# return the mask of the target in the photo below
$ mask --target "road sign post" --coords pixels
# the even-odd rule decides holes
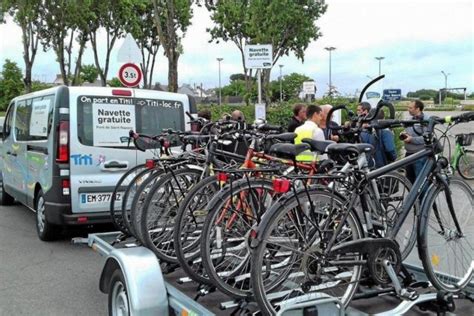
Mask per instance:
[[[271,69],[273,65],[273,54],[272,45],[245,45],[244,57],[245,67],[248,69],[257,69],[258,97],[258,103],[255,109],[257,114],[258,112],[260,116],[265,116],[265,110],[263,107],[263,114],[262,112],[262,108],[261,77],[261,73],[262,69]]]

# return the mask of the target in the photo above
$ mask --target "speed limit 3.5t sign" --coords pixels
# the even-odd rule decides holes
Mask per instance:
[[[120,67],[118,76],[120,81],[124,86],[129,87],[133,87],[138,86],[142,78],[142,76],[141,69],[135,64],[131,63],[127,63],[123,65]]]

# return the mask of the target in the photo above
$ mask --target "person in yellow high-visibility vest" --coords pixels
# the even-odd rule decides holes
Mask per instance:
[[[295,139],[295,144],[300,144],[303,139],[307,138],[311,139],[324,141],[325,139],[323,130],[317,125],[320,124],[322,117],[322,111],[320,107],[316,105],[309,105],[306,110],[307,119],[304,124],[296,128],[295,132],[297,135]],[[296,157],[296,161],[307,162],[312,162],[318,159],[316,155],[310,151],[305,151]]]

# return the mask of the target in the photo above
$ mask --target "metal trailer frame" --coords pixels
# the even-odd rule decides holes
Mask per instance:
[[[89,234],[88,238],[73,238],[72,243],[85,243],[106,258],[105,264],[101,274],[99,287],[102,292],[110,296],[111,279],[114,272],[120,269],[124,278],[128,300],[129,314],[135,316],[159,315],[161,316],[176,315],[209,316],[216,315],[180,291],[165,280],[158,259],[151,250],[131,242],[120,248],[115,248],[114,243],[120,234],[119,232]],[[338,299],[323,293],[310,294],[305,302],[301,296],[296,300],[289,299],[282,304],[278,316],[325,315],[332,316],[368,316],[368,314],[349,307],[346,310]],[[404,314],[414,306],[421,303],[440,300],[437,292],[432,292],[418,295],[416,299],[404,299],[393,309],[373,315],[383,316]],[[405,264],[410,272],[416,276],[417,280],[427,280],[421,268],[410,264]],[[474,279],[465,289],[471,296],[474,292]],[[220,307],[239,306],[234,302],[223,302]],[[394,285],[394,292],[402,290],[399,283]]]

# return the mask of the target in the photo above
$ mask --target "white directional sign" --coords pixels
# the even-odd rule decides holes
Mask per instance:
[[[272,49],[272,45],[245,45],[245,67],[251,69],[272,68],[273,60]]]
[[[316,92],[315,82],[313,81],[305,81],[307,82],[303,82],[303,93],[306,95],[314,95]]]

